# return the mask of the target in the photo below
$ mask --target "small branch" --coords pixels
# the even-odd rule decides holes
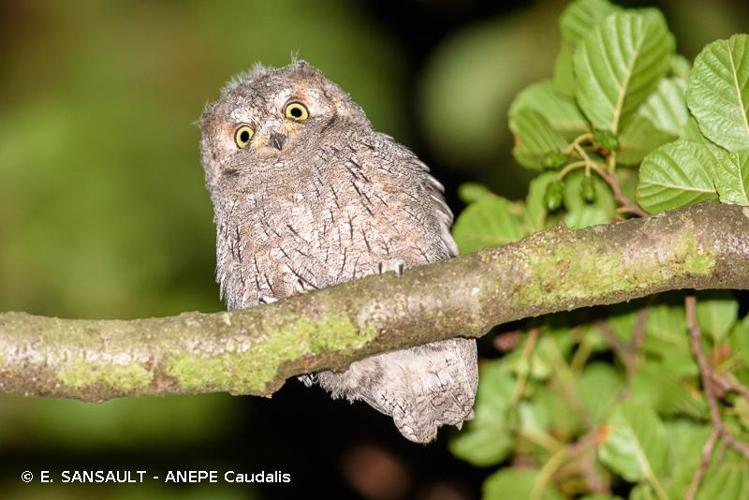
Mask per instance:
[[[632,377],[635,371],[635,365],[636,361],[634,351],[630,345],[621,341],[607,321],[603,320],[597,320],[596,325],[602,332],[606,341],[612,349],[625,365],[626,371],[628,378]]]
[[[698,491],[699,486],[710,463],[714,446],[721,434],[715,429],[713,429],[701,452],[701,459],[698,467],[693,476],[684,500],[694,500]]]
[[[589,133],[584,133],[576,137],[566,148],[565,153],[569,155],[578,148],[579,148],[582,143],[592,141],[594,138],[594,134],[587,132]]]
[[[516,405],[522,398],[527,383],[528,377],[532,370],[533,366],[533,356],[540,331],[540,328],[532,328],[528,333],[527,339],[523,348],[521,355],[521,365],[524,369],[519,373],[510,404],[511,407]]]
[[[610,487],[607,480],[601,472],[596,452],[597,448],[606,438],[608,431],[603,427],[596,426],[592,428],[574,442],[568,445],[563,449],[567,450],[565,462],[554,475],[559,484],[572,477],[578,477],[584,481],[585,485],[584,491],[592,494],[603,495],[611,495]]]
[[[593,167],[598,175],[609,185],[612,190],[614,198],[620,205],[619,212],[628,213],[640,217],[646,217],[648,214],[641,207],[624,195],[617,177],[615,173],[607,170],[594,163]]]
[[[122,396],[182,393],[187,394],[226,391],[237,394],[270,395],[293,375],[329,369],[340,370],[356,360],[378,353],[460,336],[479,337],[495,325],[540,315],[596,305],[618,303],[674,289],[749,289],[749,209],[709,202],[662,214],[576,230],[559,226],[498,248],[487,249],[439,263],[408,269],[401,277],[393,273],[373,276],[249,309],[208,314],[186,313],[173,317],[130,320],[67,320],[16,313],[0,313],[0,393],[73,398],[96,402]]]
[[[719,438],[726,444],[749,459],[749,444],[739,440],[732,436],[725,427],[721,417],[713,381],[715,374],[708,362],[701,343],[701,332],[698,324],[696,310],[696,299],[694,295],[688,295],[685,299],[685,303],[687,326],[690,335],[691,347],[698,364],[703,388],[708,404],[713,432],[703,448],[700,464],[690,485],[687,498],[694,498],[698,491],[700,482],[709,464],[715,442]]]
[[[711,375],[714,383],[719,386],[723,392],[734,392],[749,400],[749,387],[743,384],[739,383],[724,375],[714,372]]]
[[[636,357],[645,339],[646,327],[650,309],[647,307],[643,307],[637,312],[636,319],[630,344],[630,348]]]

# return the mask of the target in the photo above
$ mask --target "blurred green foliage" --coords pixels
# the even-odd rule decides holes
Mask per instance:
[[[692,320],[703,334],[691,345],[683,293],[673,293],[614,307],[552,315],[522,323],[527,332],[520,344],[499,358],[482,363],[474,420],[450,442],[451,452],[476,466],[499,466],[483,484],[484,498],[557,498],[599,494],[598,498],[683,499],[691,486],[699,499],[745,499],[749,493],[749,457],[730,448],[699,465],[708,436],[725,425],[732,439],[749,440],[749,366],[746,362],[749,321],[733,291],[698,292]],[[540,173],[531,181],[525,201],[512,202],[473,182],[458,190],[468,205],[456,219],[453,234],[462,253],[509,242],[562,222],[575,229],[673,209],[711,199],[747,207],[749,203],[749,129],[749,35],[741,34],[707,44],[692,63],[675,52],[674,38],[662,13],[655,9],[623,9],[604,0],[575,0],[562,12],[559,23],[563,42],[554,65],[554,78],[534,83],[519,93],[508,110],[509,125],[514,137],[513,154],[520,165]],[[559,268],[558,275],[575,280],[575,268]],[[700,483],[692,483],[700,466],[705,476]],[[709,360],[698,366],[693,351]],[[706,379],[717,388],[705,389]]]
[[[311,61],[350,92],[365,108],[377,127],[406,140],[400,106],[403,99],[403,59],[391,40],[354,3],[335,1],[129,2],[107,1],[56,2],[50,1],[4,4],[0,30],[3,66],[0,82],[0,309],[70,317],[123,318],[171,314],[186,310],[221,310],[214,279],[214,230],[198,154],[199,129],[196,125],[203,107],[230,77],[259,61],[271,65],[286,65],[294,54]],[[32,400],[5,397],[0,399],[0,445],[3,449],[130,450],[154,447],[185,449],[236,434],[240,399],[224,396],[128,399],[95,406],[74,401]]]

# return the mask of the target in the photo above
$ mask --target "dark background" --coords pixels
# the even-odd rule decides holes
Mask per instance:
[[[174,314],[186,310],[221,310],[214,279],[214,231],[198,158],[199,129],[194,124],[206,102],[215,98],[224,81],[258,61],[271,65],[288,64],[292,51],[321,69],[358,99],[376,126],[416,150],[447,188],[448,201],[458,213],[457,186],[465,180],[484,182],[503,196],[522,197],[529,174],[512,162],[505,112],[514,94],[528,82],[550,76],[558,45],[557,19],[564,1],[506,2],[475,0],[346,1],[342,0],[232,1],[44,1],[0,3],[0,309],[66,317],[125,318]],[[5,498],[228,498],[356,497],[456,499],[477,497],[485,471],[468,466],[448,454],[445,433],[431,446],[414,445],[402,439],[389,419],[362,405],[330,400],[320,389],[307,389],[293,379],[271,399],[219,396],[123,399],[100,405],[0,396],[0,497]],[[83,469],[146,469],[157,475],[169,469],[281,470],[292,474],[292,484],[256,488],[224,485],[177,488],[155,482],[121,487],[22,484],[20,471]],[[659,1],[684,54],[692,58],[706,42],[747,29],[747,8],[742,1]],[[486,342],[482,354],[494,355]]]

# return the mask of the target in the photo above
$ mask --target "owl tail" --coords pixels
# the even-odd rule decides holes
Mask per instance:
[[[381,412],[391,416],[400,432],[408,439],[415,442],[426,443],[434,439],[440,426],[451,425],[462,426],[463,421],[473,419],[473,407],[478,380],[476,340],[456,338],[398,351],[385,353],[355,362],[343,373],[325,372],[318,374],[318,382],[335,397],[345,397],[351,401],[362,399]]]

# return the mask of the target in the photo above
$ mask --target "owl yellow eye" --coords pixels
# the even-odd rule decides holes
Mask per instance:
[[[302,121],[309,118],[309,113],[307,109],[304,105],[299,102],[292,102],[287,104],[284,110],[284,114],[286,118],[298,121]]]
[[[234,137],[236,144],[238,148],[243,149],[248,145],[253,136],[255,132],[253,128],[247,125],[242,125],[236,129]]]

